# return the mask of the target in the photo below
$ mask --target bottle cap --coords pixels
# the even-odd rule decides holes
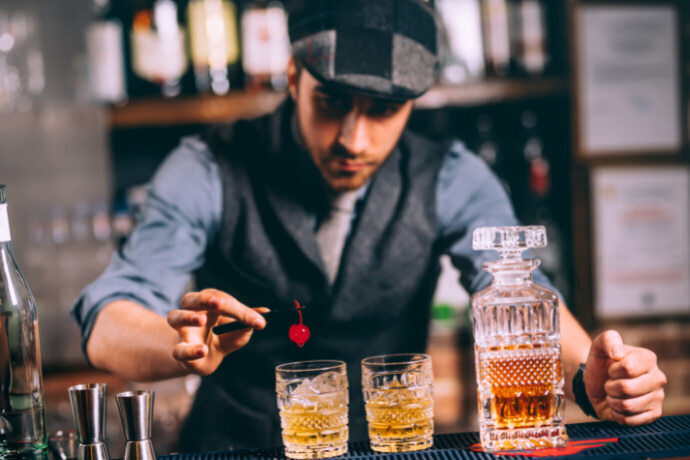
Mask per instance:
[[[499,252],[504,260],[521,258],[522,252],[528,249],[545,247],[547,243],[546,231],[544,226],[509,226],[505,227],[483,227],[475,229],[473,233],[473,249],[478,250],[495,250]]]

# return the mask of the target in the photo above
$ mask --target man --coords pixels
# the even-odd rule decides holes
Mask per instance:
[[[478,226],[517,224],[507,197],[491,172],[458,142],[436,143],[404,130],[415,98],[432,86],[436,56],[436,31],[432,12],[421,0],[324,2],[305,0],[289,16],[294,58],[288,68],[289,98],[270,116],[215,129],[203,138],[187,138],[158,171],[152,183],[143,218],[102,277],[85,289],[73,310],[83,329],[85,352],[93,364],[131,380],[156,380],[193,373],[204,376],[182,436],[182,449],[195,451],[280,444],[280,432],[274,393],[274,366],[283,362],[321,358],[346,360],[350,379],[350,439],[366,438],[359,372],[360,359],[374,354],[423,350],[440,255],[446,252],[461,271],[461,282],[472,293],[490,284],[490,275],[480,267],[489,255],[471,250],[471,231]],[[620,336],[611,330],[591,341],[563,304],[561,308],[562,351],[567,395],[577,394],[581,405],[591,405],[599,418],[633,425],[651,422],[660,416],[665,380],[651,351],[623,345]],[[258,307],[289,308],[294,298],[303,303],[312,338],[300,349],[287,339],[291,314],[266,323]],[[239,320],[248,328],[218,337],[210,330],[213,326]],[[183,293],[193,272],[199,291]],[[534,278],[543,285],[549,282],[537,271]]]

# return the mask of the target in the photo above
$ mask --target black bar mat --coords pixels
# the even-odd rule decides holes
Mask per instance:
[[[613,423],[599,422],[568,425],[567,429],[570,441],[595,440],[617,438],[617,442],[602,443],[601,447],[586,449],[578,453],[566,456],[568,459],[575,458],[604,460],[623,459],[635,459],[690,456],[690,415],[680,415],[663,417],[652,424],[636,427],[623,427]],[[521,460],[539,458],[567,458],[563,456],[553,457],[538,457],[527,455],[497,455],[470,450],[479,440],[478,433],[439,434],[434,437],[434,444],[432,448],[418,452],[381,454],[371,451],[366,441],[350,443],[348,453],[334,459],[353,460],[486,460],[504,459]],[[178,454],[163,456],[157,456],[159,460],[275,460],[285,459],[282,448],[274,448],[188,454]]]

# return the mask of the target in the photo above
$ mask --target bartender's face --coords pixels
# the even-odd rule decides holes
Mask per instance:
[[[412,109],[413,101],[400,102],[347,93],[325,86],[304,69],[298,74],[292,59],[288,69],[289,92],[295,102],[299,128],[304,142],[308,151],[328,186],[335,191],[344,191],[356,189],[364,185],[390,155],[398,141],[406,124]]]

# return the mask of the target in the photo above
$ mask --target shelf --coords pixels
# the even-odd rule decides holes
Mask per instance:
[[[569,88],[567,78],[541,78],[539,79],[497,79],[459,85],[438,86],[433,88],[417,100],[416,109],[436,109],[446,107],[466,107],[487,104],[567,94]]]
[[[253,93],[237,91],[224,96],[210,96],[169,99],[144,99],[135,101],[121,107],[112,107],[109,112],[109,123],[112,128],[127,128],[147,126],[157,126],[195,124],[210,124],[242,118],[249,118],[258,116],[271,111],[284,99],[286,93],[269,91]]]
[[[120,107],[112,107],[109,112],[109,123],[112,128],[127,128],[149,126],[161,126],[191,124],[208,124],[258,116],[271,111],[284,99],[285,93],[268,91],[252,93],[237,91],[225,96],[210,96],[167,99],[158,99],[138,100]],[[434,87],[416,102],[416,107],[420,109],[434,109],[451,106],[456,107],[474,106],[483,104],[551,96],[565,94],[568,89],[567,80],[560,78],[549,78],[545,79],[515,80],[492,80],[460,85]]]

